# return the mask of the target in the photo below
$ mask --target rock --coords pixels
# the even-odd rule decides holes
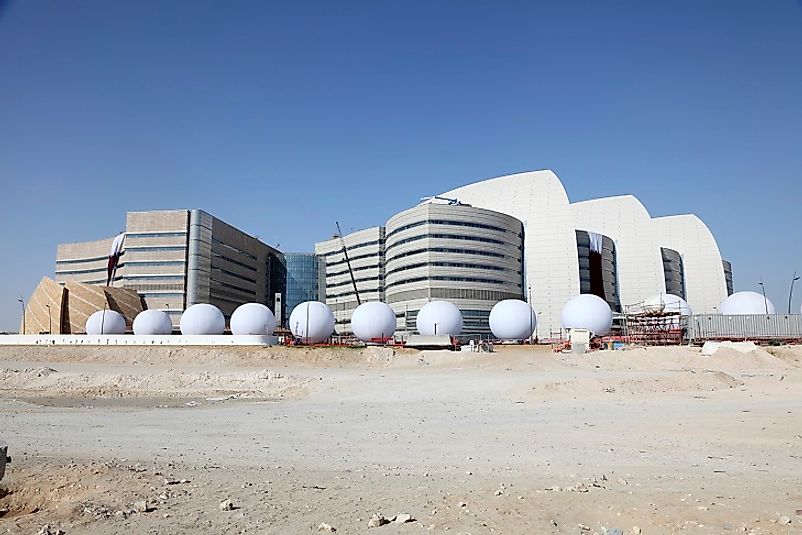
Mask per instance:
[[[325,523],[321,523],[318,527],[318,531],[321,532],[326,532],[333,533],[337,531],[334,527],[329,524]]]
[[[415,521],[415,519],[409,514],[397,514],[394,520],[395,523],[401,524]]]
[[[148,504],[147,500],[143,499],[142,500],[138,500],[133,503],[133,507],[136,512],[142,513],[146,513],[152,510]]]
[[[788,516],[781,516],[779,519],[780,524],[785,524],[783,525],[791,524],[791,518]]]
[[[624,535],[623,530],[618,528],[610,528],[605,531],[605,535]]]
[[[230,511],[234,510],[234,506],[232,501],[229,499],[225,499],[219,503],[219,509],[222,511]]]
[[[65,535],[65,532],[59,528],[55,528],[50,526],[49,524],[45,524],[39,531],[36,535]]]
[[[166,485],[170,485],[185,484],[190,482],[189,480],[185,479],[164,479],[164,484]]]
[[[634,526],[632,529],[632,533],[636,535],[640,535],[642,532],[641,528],[637,526]]]
[[[503,493],[503,491],[501,490],[496,490],[494,493],[495,496],[501,496]]]
[[[461,508],[467,507],[467,503],[465,502],[459,502],[458,506]]]
[[[389,521],[382,514],[378,513],[374,513],[370,520],[368,522],[368,527],[370,528],[379,527],[389,523]]]

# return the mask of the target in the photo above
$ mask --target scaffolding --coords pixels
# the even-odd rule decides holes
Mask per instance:
[[[687,329],[687,318],[682,316],[679,312],[650,312],[644,311],[636,313],[626,313],[621,316],[622,341],[629,343],[648,346],[679,345],[683,343]]]

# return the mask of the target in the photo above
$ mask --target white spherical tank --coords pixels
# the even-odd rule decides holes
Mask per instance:
[[[734,293],[725,299],[721,304],[719,310],[721,314],[728,315],[763,314],[775,314],[775,306],[770,300],[759,293],[751,291],[743,291]]]
[[[289,321],[291,330],[294,335],[306,341],[314,343],[319,343],[325,341],[331,336],[334,331],[335,325],[335,318],[328,306],[321,302],[315,301],[307,301],[296,306],[291,313]]]
[[[529,304],[521,300],[510,299],[498,302],[491,310],[489,317],[489,322],[490,328],[496,338],[503,340],[521,340],[529,338],[536,329],[537,323],[537,317],[535,312]]]
[[[151,309],[139,313],[135,318],[133,324],[133,330],[135,335],[168,335],[172,333],[172,321],[168,314],[160,310]]]
[[[101,310],[92,314],[86,321],[85,328],[87,334],[92,335],[125,334],[126,328],[126,323],[124,317],[118,312],[111,310]]]
[[[463,323],[463,318],[461,312],[453,303],[446,301],[431,301],[422,307],[419,311],[416,318],[416,328],[421,335],[446,335],[455,336],[461,334]]]
[[[673,294],[662,293],[654,296],[644,301],[643,309],[647,311],[654,310],[658,310],[665,313],[678,313],[682,316],[688,316],[692,315],[692,310],[686,301],[682,298]]]
[[[225,327],[225,318],[223,314],[216,306],[209,304],[202,303],[189,306],[183,313],[180,320],[180,330],[183,335],[218,335],[223,334]]]
[[[232,314],[230,320],[230,328],[233,335],[272,335],[277,323],[273,313],[266,305],[259,303],[247,303],[238,307]]]
[[[563,328],[569,329],[576,328],[587,329],[596,336],[602,336],[609,333],[612,325],[612,312],[607,302],[595,295],[591,294],[581,294],[569,300],[563,308],[561,315],[561,321]]]
[[[354,335],[362,341],[368,341],[382,339],[386,339],[392,337],[396,329],[396,317],[394,312],[390,306],[382,302],[366,302],[357,307],[352,314],[351,325]]]

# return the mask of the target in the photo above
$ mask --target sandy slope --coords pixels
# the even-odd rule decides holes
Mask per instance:
[[[411,513],[416,522],[370,529],[370,533],[603,533],[610,528],[647,533],[802,533],[802,501],[802,372],[799,347],[741,354],[724,350],[707,359],[694,348],[665,348],[599,352],[584,356],[553,354],[546,348],[502,348],[493,355],[382,350],[291,350],[124,348],[0,349],[0,430],[15,457],[0,499],[0,531],[35,533],[46,523],[71,533],[316,533],[320,523],[329,523],[340,533],[365,533],[372,513]],[[144,498],[153,511],[136,512],[135,502]],[[219,502],[231,499],[236,509],[221,512]]]

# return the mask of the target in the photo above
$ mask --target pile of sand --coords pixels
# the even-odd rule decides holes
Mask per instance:
[[[0,368],[0,396],[8,398],[49,398],[56,397],[79,398],[192,398],[203,397],[225,399],[229,398],[268,399],[295,397],[303,393],[307,380],[296,379],[268,369],[249,372],[213,372],[205,371],[193,372],[168,369],[156,372],[147,372],[134,374],[61,372],[48,366],[23,369]]]
[[[374,366],[387,366],[397,354],[417,354],[417,351],[382,347],[351,347],[219,346],[215,347],[189,346],[182,347],[174,346],[0,346],[0,361],[19,362],[92,362],[116,364],[149,364],[165,366],[190,364],[199,365],[253,367],[285,365],[323,367]]]
[[[670,346],[601,351],[580,355],[567,354],[559,356],[564,360],[583,367],[597,367],[601,369],[613,371],[629,370],[644,371],[703,370],[730,372],[746,370],[772,370],[781,371],[795,368],[790,358],[779,358],[765,349],[758,346],[754,351],[743,352],[729,348],[721,348],[709,357],[702,357],[700,348],[681,346]],[[802,349],[796,346],[786,350],[788,354],[802,355]]]

